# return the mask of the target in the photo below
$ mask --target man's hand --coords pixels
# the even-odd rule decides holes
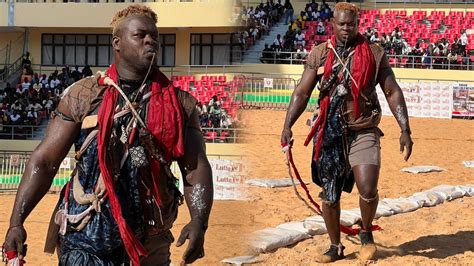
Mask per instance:
[[[25,243],[27,238],[27,234],[25,229],[24,229],[23,225],[17,225],[19,226],[14,226],[9,228],[6,235],[5,239],[4,248],[5,251],[16,251],[20,260],[23,259],[26,254],[26,248]]]
[[[177,248],[181,246],[185,243],[186,239],[190,239],[186,250],[183,255],[181,264],[187,264],[192,263],[198,259],[204,257],[204,243],[205,229],[201,221],[192,220],[183,228],[176,244]]]
[[[282,132],[281,135],[281,144],[284,145],[284,144],[289,145],[291,144],[292,134],[292,130],[289,128],[285,127]]]
[[[402,154],[406,148],[406,153],[404,159],[406,161],[408,161],[409,157],[411,156],[413,143],[410,133],[406,131],[403,131],[400,137],[400,153]]]

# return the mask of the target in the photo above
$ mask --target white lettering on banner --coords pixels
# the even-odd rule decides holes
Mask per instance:
[[[60,169],[70,169],[71,165],[71,158],[67,157],[66,156],[60,165]]]
[[[407,107],[409,116],[414,117],[448,118],[451,118],[453,105],[452,103],[453,87],[451,83],[445,82],[400,82],[399,84],[402,89]],[[384,94],[379,88],[377,91],[379,101],[382,108],[382,115],[392,115]]]
[[[14,154],[10,155],[10,165],[15,167],[19,166],[20,162],[20,158],[19,154]]]
[[[273,79],[271,78],[264,78],[264,88],[273,88]]]

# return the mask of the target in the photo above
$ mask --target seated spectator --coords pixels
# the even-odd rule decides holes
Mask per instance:
[[[313,10],[311,14],[310,19],[312,21],[318,21],[316,20],[320,19],[320,12],[317,10]]]
[[[209,114],[211,122],[213,128],[218,128],[220,124],[220,119],[221,111],[220,106],[216,103],[218,102],[213,102],[212,106],[211,104],[210,107]]]
[[[447,57],[448,60],[451,65],[457,65],[458,63],[458,56],[455,50],[453,49],[451,49]]]
[[[89,65],[86,65],[82,70],[82,76],[85,77],[91,76],[93,75],[92,70],[91,70]]]
[[[307,16],[306,16],[304,11],[301,11],[299,16],[297,18],[297,22],[298,20],[301,25],[301,29],[304,29],[304,24],[307,19]]]
[[[319,23],[318,23],[316,31],[317,35],[326,35],[326,30],[322,22],[320,20]]]
[[[57,76],[53,78],[50,83],[49,86],[50,89],[53,90],[61,84],[61,82],[58,78]]]
[[[280,34],[277,34],[277,35],[274,41],[273,42],[272,47],[273,45],[274,50],[278,51],[282,49],[283,45],[283,39]]]
[[[33,78],[32,76],[31,82],[32,84],[39,83],[39,78],[38,73],[34,73]]]
[[[295,36],[295,40],[294,42],[295,46],[300,45],[305,46],[306,42],[305,41],[305,37],[304,33],[301,32],[301,30],[298,30]]]
[[[327,6],[320,15],[321,19],[324,21],[330,21],[328,20],[332,17],[332,13],[331,11]]]
[[[275,55],[276,57],[275,51],[271,48],[270,48],[268,44],[265,44],[265,47],[263,51],[262,52],[262,56],[260,59],[261,62],[264,63],[275,63]]]
[[[21,93],[24,93],[30,88],[31,84],[28,78],[25,77],[21,85],[22,88]]]
[[[14,125],[20,125],[22,121],[21,118],[21,117],[18,111],[17,110],[13,110],[13,111],[9,118],[10,118],[11,124]]]
[[[402,38],[402,34],[399,29],[400,28],[396,27],[395,28],[392,32],[391,36],[392,38],[392,42],[396,42],[395,41],[400,39]]]
[[[75,68],[73,72],[72,70],[71,77],[73,78],[74,82],[76,82],[81,79],[82,79],[82,73],[79,71],[78,66],[75,66]]]
[[[370,41],[372,43],[380,43],[381,40],[380,39],[378,35],[378,32],[373,32],[375,33],[371,36]]]
[[[49,84],[48,78],[47,78],[46,74],[44,74],[40,77],[39,81],[43,86],[43,87],[47,84]]]
[[[363,34],[364,36],[367,40],[371,40],[370,39],[372,35],[372,31],[373,32],[372,28],[368,27],[368,29],[367,27]]]

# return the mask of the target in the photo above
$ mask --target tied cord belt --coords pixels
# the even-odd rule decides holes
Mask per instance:
[[[293,186],[295,193],[299,199],[303,201],[306,206],[312,211],[317,214],[322,216],[322,212],[320,206],[315,202],[310,193],[308,188],[302,179],[297,169],[293,159],[292,152],[292,140],[290,144],[282,144],[282,151],[286,154],[288,170]],[[361,230],[361,228],[354,228],[350,227],[340,224],[340,231],[348,235],[354,236],[358,234]],[[313,206],[310,205],[299,193],[296,187],[291,169],[293,169],[295,175],[301,186],[304,190],[308,199]],[[383,229],[377,225],[372,225],[368,230],[372,231],[381,230]]]

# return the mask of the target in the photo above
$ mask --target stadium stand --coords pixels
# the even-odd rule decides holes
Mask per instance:
[[[233,138],[234,131],[228,129],[234,127],[238,121],[237,116],[238,103],[235,100],[235,95],[237,94],[238,88],[233,81],[227,82],[227,77],[224,75],[205,75],[198,77],[194,75],[185,75],[181,76],[172,76],[173,85],[187,91],[198,100],[197,107],[201,124],[206,141],[213,142],[227,142],[229,138]]]
[[[432,11],[420,10],[414,11],[410,14],[405,10],[387,10],[383,12],[377,9],[361,10],[361,17],[359,27],[360,33],[365,35],[368,40],[378,43],[383,46],[390,59],[390,64],[395,67],[399,67],[453,69],[470,69],[466,66],[472,65],[474,61],[474,24],[472,20],[474,12],[470,11]],[[332,14],[328,6],[320,5],[315,11],[309,2],[301,13],[289,26],[287,33],[283,36],[281,44],[275,42],[270,46],[266,47],[262,52],[261,62],[266,63],[302,64],[312,47],[328,40],[333,31],[332,25],[329,21]],[[325,11],[327,15],[322,16]]]

